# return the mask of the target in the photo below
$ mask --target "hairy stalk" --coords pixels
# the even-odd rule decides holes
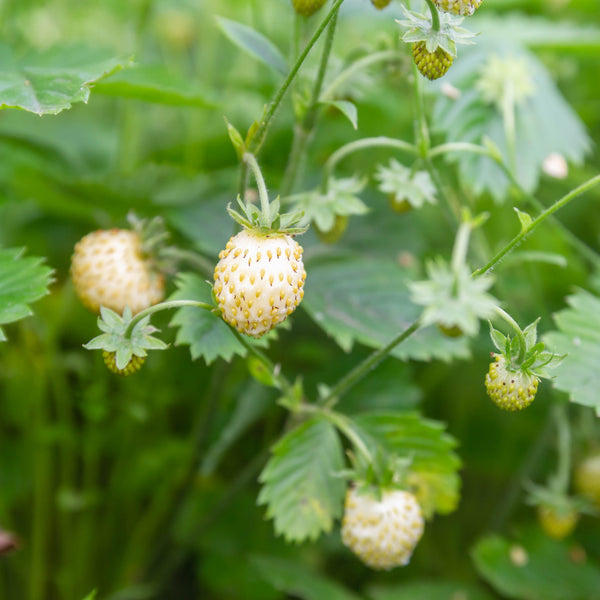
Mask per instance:
[[[473,276],[478,277],[492,270],[496,265],[501,260],[516,247],[546,219],[560,209],[577,197],[592,189],[596,185],[600,183],[600,175],[597,175],[579,186],[558,200],[545,210],[524,229],[507,244],[485,265],[474,272]]]
[[[271,218],[270,204],[266,184],[262,172],[254,155],[248,152],[243,155],[243,161],[251,168],[256,182],[261,206],[261,210],[267,219]]]
[[[474,144],[465,142],[451,142],[434,147],[429,152],[429,158],[434,158],[450,152],[465,152],[489,157],[499,166],[523,199],[524,199],[540,211],[546,210],[544,205],[531,194],[524,189],[511,170],[505,163],[500,154],[492,149]],[[592,264],[600,269],[600,254],[581,240],[568,229],[555,217],[551,217],[551,221],[558,227],[568,243]]]
[[[294,136],[289,160],[281,188],[281,195],[287,196],[293,188],[303,159],[308,142],[316,125],[318,114],[320,96],[330,57],[337,24],[338,12],[336,12],[330,21],[317,76],[315,81],[309,106],[303,119],[294,129]]]
[[[520,346],[519,355],[517,360],[520,365],[523,362],[526,348],[526,343],[524,334],[517,322],[513,318],[511,315],[498,306],[496,306],[495,310],[498,315],[508,323],[509,323],[517,335],[520,341],[519,348]]]
[[[421,326],[421,322],[418,318],[417,320],[391,340],[387,345],[375,351],[368,357],[360,363],[338,382],[321,401],[321,405],[328,409],[336,405],[340,398],[344,394],[361,380],[387,357],[393,349],[417,331]]]
[[[211,311],[215,309],[215,306],[207,303],[191,300],[173,300],[159,303],[149,307],[138,313],[134,316],[125,331],[125,337],[129,337],[137,324],[145,318],[155,313],[165,310],[184,307],[196,307]]]
[[[317,28],[309,41],[294,63],[284,81],[275,93],[264,114],[253,137],[250,141],[247,150],[253,154],[257,154],[263,143],[272,120],[282,101],[308,55],[344,1],[345,0],[335,0],[329,11],[323,20]],[[242,198],[244,197],[247,175],[247,164],[242,162],[240,170],[240,176],[239,193]]]
[[[386,147],[398,149],[409,153],[416,156],[420,153],[415,146],[405,141],[384,136],[376,136],[378,137],[363,138],[349,143],[342,146],[331,155],[323,166],[323,171],[321,187],[322,193],[326,194],[328,191],[329,181],[335,168],[339,162],[350,154],[367,149],[377,147]]]
[[[432,21],[432,26],[433,30],[437,32],[440,31],[440,22],[438,9],[432,0],[425,0],[431,13]]]

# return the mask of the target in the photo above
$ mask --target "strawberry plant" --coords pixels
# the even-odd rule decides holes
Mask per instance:
[[[165,600],[170,598],[348,600],[599,600],[600,574],[598,466],[600,261],[597,81],[600,23],[595,2],[498,2],[475,0],[279,0],[102,2],[83,6],[71,0],[29,0],[0,6],[0,108],[0,365],[0,598],[8,600]]]

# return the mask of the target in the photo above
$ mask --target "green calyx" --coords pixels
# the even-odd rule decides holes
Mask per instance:
[[[498,331],[490,324],[490,336],[495,347],[504,358],[507,371],[522,372],[529,376],[534,376],[540,378],[550,378],[549,371],[559,365],[565,357],[546,351],[544,343],[537,341],[537,328],[538,318],[522,331],[518,330],[513,338]],[[517,324],[511,319],[511,325],[518,328]]]
[[[132,363],[141,365],[139,361],[147,356],[147,350],[162,350],[167,348],[167,344],[151,334],[159,331],[150,324],[150,316],[139,319],[134,325],[132,322],[134,318],[128,306],[124,311],[123,316],[105,307],[101,307],[97,326],[104,332],[83,346],[89,350],[103,350],[106,364],[114,372],[125,372]]]
[[[439,48],[454,58],[457,54],[457,44],[473,44],[474,33],[460,26],[464,18],[453,16],[447,13],[439,13],[439,29],[435,28],[431,18],[409,10],[402,6],[405,19],[396,21],[400,27],[403,33],[401,38],[403,42],[412,43],[423,42],[428,53],[434,53]]]

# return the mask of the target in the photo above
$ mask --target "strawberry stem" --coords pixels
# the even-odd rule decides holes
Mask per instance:
[[[440,24],[439,13],[436,6],[432,0],[425,0],[428,6],[431,13],[432,21],[432,29],[437,32],[441,31],[440,30]]]
[[[525,337],[523,332],[516,321],[505,311],[496,305],[495,309],[498,315],[511,325],[515,331],[519,340],[519,354],[517,360],[518,366],[523,362],[527,348]]]
[[[600,175],[596,175],[561,198],[541,213],[537,218],[532,221],[527,229],[522,231],[517,235],[506,245],[485,265],[474,272],[472,276],[477,277],[485,274],[492,270],[501,260],[524,240],[531,232],[547,218],[577,197],[588,191],[600,183]]]
[[[268,196],[268,193],[265,181],[255,156],[252,153],[246,152],[243,157],[243,161],[250,166],[256,181],[261,205],[261,210],[263,215],[270,226],[273,220],[276,215],[271,215],[271,208]]]
[[[564,495],[568,493],[570,473],[571,469],[571,434],[570,425],[567,412],[567,407],[563,403],[554,405],[553,416],[557,430],[558,444],[558,464],[556,476],[553,482],[553,486],[554,490]]]
[[[384,136],[365,138],[351,142],[340,147],[328,158],[323,167],[323,173],[321,185],[321,190],[323,194],[327,194],[329,187],[329,182],[336,165],[345,157],[355,152],[375,147],[390,147],[402,150],[416,156],[419,156],[419,151],[414,145],[399,139],[392,138]]]
[[[136,325],[145,318],[157,312],[168,309],[186,307],[196,307],[205,309],[211,311],[215,309],[215,306],[207,303],[191,300],[174,300],[160,303],[151,306],[136,314],[129,323],[124,333],[124,337],[130,337]]]

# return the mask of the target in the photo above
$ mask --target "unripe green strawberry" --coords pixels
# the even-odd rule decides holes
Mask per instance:
[[[327,231],[322,231],[315,222],[314,226],[315,232],[321,241],[328,244],[333,244],[339,241],[347,229],[349,221],[349,217],[346,215],[336,215],[333,227]]]
[[[429,79],[434,80],[443,76],[448,70],[452,64],[454,59],[452,55],[447,52],[440,47],[436,48],[434,52],[429,52],[426,47],[426,43],[422,41],[413,43],[412,50],[414,61],[420,73]]]
[[[424,521],[420,507],[414,495],[406,491],[394,490],[383,490],[380,501],[367,493],[361,495],[355,487],[347,491],[341,534],[343,543],[348,547],[368,566],[375,569],[387,569],[408,564],[412,554],[424,531]]]
[[[283,233],[262,233],[245,229],[229,240],[224,250],[220,253],[214,274],[214,292],[224,319],[239,331],[253,337],[260,337],[287,318],[296,308],[303,298],[306,275],[302,260],[302,247],[288,235]]]
[[[487,392],[490,397],[500,408],[511,411],[515,411],[524,409],[532,403],[536,394],[539,382],[539,378],[535,375],[526,373],[521,370],[514,371],[507,369],[506,361],[503,355],[497,354],[494,361],[490,364],[488,373],[485,379],[485,384]]]
[[[540,505],[537,512],[539,521],[542,528],[546,534],[555,539],[562,539],[568,536],[574,529],[579,518],[578,512],[573,509],[567,509],[560,511],[551,506]]]
[[[589,456],[577,465],[574,476],[574,483],[577,490],[580,494],[589,498],[600,508],[600,452]]]
[[[327,0],[292,0],[293,5],[295,10],[299,15],[307,17],[312,15],[320,9],[325,4]]]
[[[391,3],[391,0],[371,0],[371,2],[376,9],[381,10],[387,6]]]
[[[130,375],[140,370],[145,361],[145,357],[141,357],[134,354],[131,359],[124,369],[119,369],[116,364],[116,352],[109,352],[105,350],[102,354],[105,364],[110,371],[116,374],[126,376]]]
[[[71,277],[77,294],[85,306],[96,313],[102,305],[121,314],[128,305],[134,314],[161,301],[164,296],[164,280],[161,275],[153,271],[150,264],[143,256],[140,236],[133,231],[117,229],[95,231],[85,236],[76,244],[71,261]]]
[[[439,10],[451,13],[455,15],[468,16],[472,15],[480,6],[483,0],[433,0]]]

